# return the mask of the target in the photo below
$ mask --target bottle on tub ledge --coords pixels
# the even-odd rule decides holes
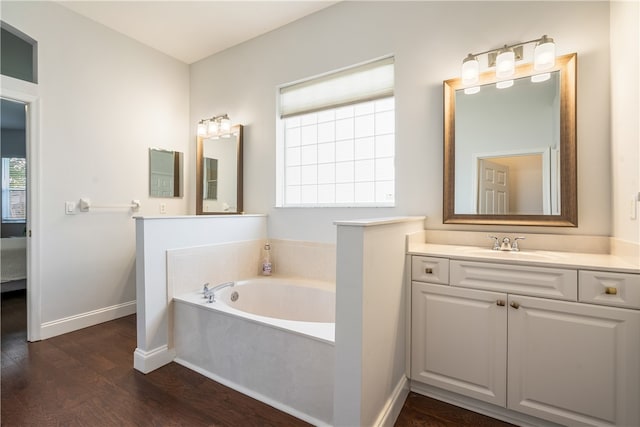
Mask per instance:
[[[272,264],[270,256],[270,245],[268,242],[264,245],[263,256],[262,267],[261,271],[264,276],[270,276],[272,273]]]

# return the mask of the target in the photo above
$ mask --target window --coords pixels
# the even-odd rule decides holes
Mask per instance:
[[[0,22],[0,74],[34,83],[37,83],[37,42],[33,39],[20,31],[4,22]]]
[[[395,143],[395,103],[393,95],[393,57],[355,67],[325,76],[284,87],[280,91],[280,133],[278,148],[278,206],[294,207],[299,206],[393,206],[395,202],[395,174],[394,165]]]
[[[2,222],[26,222],[26,158],[2,158]]]

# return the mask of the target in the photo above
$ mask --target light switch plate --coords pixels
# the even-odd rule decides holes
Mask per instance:
[[[73,215],[76,214],[76,202],[71,201],[67,201],[66,203],[65,201],[65,214],[69,215]]]

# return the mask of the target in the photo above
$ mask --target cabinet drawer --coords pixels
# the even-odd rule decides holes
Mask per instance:
[[[511,293],[572,301],[577,301],[577,270],[526,266],[465,261],[451,260],[451,285],[469,288]]]
[[[418,256],[412,256],[412,280],[441,284],[449,284],[449,260],[442,258]]]
[[[579,301],[581,302],[622,307],[640,309],[640,275],[634,274],[588,271],[579,271]]]

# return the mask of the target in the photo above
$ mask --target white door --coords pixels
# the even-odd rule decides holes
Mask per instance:
[[[486,159],[479,159],[479,165],[478,210],[478,214],[485,214],[506,215],[509,210],[509,189],[508,185],[509,173],[509,167]]]
[[[506,294],[457,288],[446,286],[412,282],[412,342],[411,379],[494,404],[502,406],[506,406],[506,351],[507,325]]]
[[[640,426],[640,311],[550,300],[532,297],[510,296],[508,313],[508,352],[509,356],[508,373],[508,408],[552,421],[567,425],[603,425]]]

